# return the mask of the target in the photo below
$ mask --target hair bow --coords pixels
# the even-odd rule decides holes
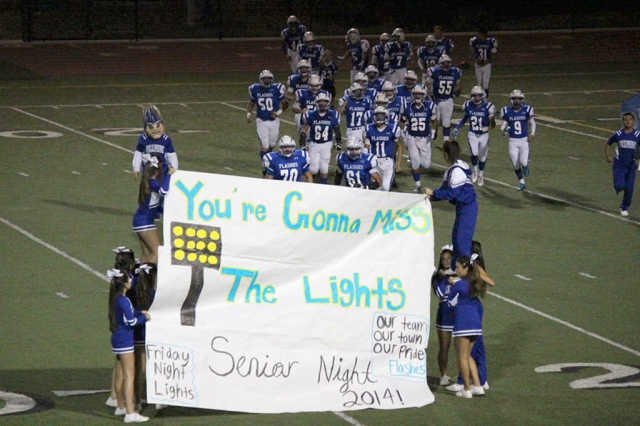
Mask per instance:
[[[123,276],[123,273],[118,269],[109,269],[106,274],[109,279],[111,279],[114,277],[118,277],[118,278]]]
[[[158,158],[149,154],[143,154],[142,157],[143,162],[146,164],[150,163],[153,167],[158,168]]]
[[[473,253],[470,258],[470,266],[473,266],[475,261],[479,256],[477,253]]]
[[[444,245],[441,249],[441,253],[445,251],[446,250],[454,252],[453,251],[453,246],[451,245]]]
[[[146,264],[141,264],[137,269],[136,267],[135,273],[138,274],[143,271],[147,274],[151,273],[149,272],[154,268],[150,265],[145,263]]]
[[[112,248],[112,252],[117,253],[121,253],[129,252],[133,251],[125,246],[120,246],[113,249]]]

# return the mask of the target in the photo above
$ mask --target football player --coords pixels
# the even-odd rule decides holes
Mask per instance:
[[[297,124],[300,131],[303,124],[303,116],[305,112],[315,109],[316,106],[315,101],[318,94],[322,92],[326,94],[330,99],[330,94],[322,89],[321,91],[322,83],[322,79],[320,76],[313,74],[309,80],[308,89],[300,89],[295,92],[295,102],[292,108],[294,113],[301,115],[300,120]]]
[[[373,108],[365,113],[364,118],[365,126],[373,123],[374,113],[376,107],[382,107],[386,108],[389,102],[385,94],[381,92],[376,96]],[[400,123],[400,119],[398,115],[394,112],[389,112],[389,122]]]
[[[437,112],[436,105],[430,100],[426,100],[426,90],[421,86],[415,86],[412,90],[412,101],[403,112],[401,119],[401,127],[404,131],[403,139],[408,152],[412,170],[412,174],[415,185],[414,192],[421,193],[421,187],[419,167],[427,169],[431,168],[431,157],[432,153],[431,140],[431,127],[437,127]]]
[[[436,41],[436,47],[440,54],[445,54],[451,56],[452,52],[455,47],[451,39],[444,37],[442,27],[438,25],[434,27],[433,34]]]
[[[453,97],[460,95],[460,80],[462,76],[462,72],[458,67],[453,67],[451,58],[447,55],[442,55],[437,66],[428,69],[427,85],[428,95],[437,105],[438,112],[437,117],[443,128],[443,138],[445,142],[449,140],[450,134],[451,119],[453,114]],[[435,128],[433,139],[436,138]]]
[[[332,54],[331,50],[325,50],[325,51],[321,59],[319,74],[321,76],[323,84],[321,88],[331,94],[331,108],[334,109],[334,99],[336,95],[335,81],[335,77],[338,71],[337,65],[333,62],[332,58]]]
[[[303,117],[304,124],[300,132],[300,144],[301,148],[307,148],[309,152],[310,162],[310,170],[313,175],[320,174],[319,183],[324,184],[328,184],[328,172],[334,133],[335,133],[335,141],[337,146],[341,144],[340,117],[337,111],[329,109],[330,98],[328,93],[324,92],[320,92],[315,99],[316,109],[306,112]]]
[[[486,28],[481,28],[477,30],[477,35],[471,38],[469,44],[472,57],[475,59],[475,68],[476,84],[484,89],[488,98],[489,95],[489,85],[491,74],[491,64],[493,56],[497,53],[498,41],[493,37],[487,37],[488,32]]]
[[[367,78],[367,87],[375,90],[377,94],[382,91],[382,87],[386,79],[378,77],[379,73],[378,68],[374,65],[369,65],[365,70],[365,74]]]
[[[397,87],[397,96],[405,98],[405,103],[408,104],[412,99],[412,91],[416,86],[418,77],[415,71],[409,70],[406,74],[404,78],[404,84]]]
[[[623,216],[628,216],[628,209],[631,204],[636,173],[636,159],[638,159],[637,151],[640,146],[640,132],[634,128],[634,114],[627,112],[622,116],[623,127],[614,133],[607,141],[605,147],[605,152],[608,163],[612,163],[613,183],[616,194],[623,190],[623,199],[620,205],[620,214]],[[615,150],[615,158],[612,158],[611,147],[614,143],[618,144]]]
[[[247,122],[251,124],[254,105],[257,105],[256,121],[257,133],[261,145],[260,150],[260,158],[262,162],[263,157],[275,147],[279,134],[280,120],[279,118],[283,111],[288,107],[288,103],[285,97],[285,87],[283,84],[274,82],[274,76],[270,70],[263,70],[259,75],[259,83],[252,84],[248,89],[250,98],[247,107]]]
[[[324,49],[321,45],[317,43],[313,32],[308,31],[304,34],[302,43],[299,44],[298,49],[299,59],[305,59],[309,61],[311,66],[312,71],[317,74],[319,72],[320,64],[320,59],[324,53]]]
[[[376,45],[372,48],[372,65],[374,65],[382,75],[385,80],[388,80],[390,75],[389,68],[389,61],[385,60],[385,47],[390,39],[390,35],[387,33],[382,33],[380,37],[380,43]]]
[[[425,40],[425,44],[419,48],[417,52],[418,60],[418,64],[422,72],[422,84],[426,86],[426,81],[428,76],[427,72],[430,67],[437,65],[439,59],[442,54],[436,47],[437,43],[436,39],[433,35],[429,35]]]
[[[282,43],[282,50],[291,68],[291,72],[295,73],[299,61],[298,48],[299,44],[302,42],[304,33],[306,32],[306,28],[295,15],[291,15],[287,20],[287,27],[281,31]]]
[[[355,81],[355,77],[356,73],[364,71],[369,61],[369,52],[370,44],[368,40],[362,39],[359,30],[355,28],[350,28],[347,33],[345,39],[347,46],[347,50],[343,56],[337,57],[341,61],[345,60],[349,54],[351,61],[351,65],[350,82],[352,85]]]
[[[346,151],[339,153],[336,158],[336,171],[334,181],[334,185],[341,185],[344,178],[344,184],[349,187],[369,189],[375,190],[381,185],[381,178],[377,170],[377,160],[376,156],[370,153],[364,153],[362,140],[355,138],[351,138],[347,140]]]
[[[529,142],[533,141],[536,129],[536,123],[534,117],[534,111],[532,106],[524,104],[525,95],[522,91],[516,89],[511,92],[510,97],[511,100],[510,105],[503,107],[501,111],[501,117],[503,121],[501,128],[504,134],[509,133],[509,141],[508,145],[510,158],[519,181],[518,191],[526,189],[525,177],[531,173],[528,166],[529,156]],[[532,127],[529,133],[529,123]]]
[[[471,159],[473,170],[471,178],[473,183],[477,183],[480,187],[484,185],[484,180],[483,176],[489,149],[489,130],[495,128],[495,106],[485,98],[484,90],[479,86],[474,86],[471,90],[470,95],[470,99],[463,103],[464,117],[454,129],[451,136],[456,139],[459,130],[469,121],[468,143],[471,153]]]
[[[165,128],[163,119],[159,110],[156,106],[151,104],[142,108],[143,124],[144,132],[139,136],[137,145],[134,154],[132,163],[135,180],[139,180],[144,167],[142,158],[143,154],[147,154],[151,155],[156,154],[163,157],[162,165],[163,169],[163,175],[166,176],[170,167],[178,170],[178,158],[173,145],[171,138],[165,134]]]
[[[289,181],[301,181],[304,175],[307,181],[313,183],[313,178],[309,168],[309,156],[306,150],[297,150],[295,141],[289,135],[283,135],[278,142],[278,153],[270,152],[263,157],[263,166],[266,171],[264,178],[271,179]]]
[[[372,106],[370,99],[364,96],[365,88],[356,82],[349,88],[349,95],[339,108],[338,111],[341,116],[345,115],[347,129],[346,132],[347,141],[354,138],[363,141],[363,136],[365,125],[364,116],[366,112],[371,110]]]
[[[401,28],[396,28],[391,35],[391,40],[385,44],[385,55],[384,59],[389,62],[390,71],[390,77],[387,79],[391,81],[395,84],[398,85],[403,84],[405,75],[407,71],[407,62],[411,59],[412,51],[412,44],[408,41],[405,40],[405,31]]]
[[[301,89],[308,89],[309,85],[309,81],[311,74],[311,69],[309,61],[305,60],[300,60],[297,69],[297,73],[290,75],[288,79],[286,98],[289,103],[294,103],[296,92]],[[301,114],[296,112],[294,107],[294,122],[300,126]]]
[[[399,118],[404,110],[406,106],[406,99],[403,97],[397,96],[397,90],[393,82],[387,81],[383,86],[383,94],[387,97],[388,103],[386,107],[389,113],[393,113]],[[395,122],[399,124],[398,120]]]
[[[381,177],[381,185],[379,190],[385,191],[389,191],[395,172],[401,171],[401,161],[403,148],[399,141],[400,131],[398,124],[389,122],[389,113],[385,107],[377,107],[374,111],[374,122],[366,127],[365,138],[365,145],[368,151],[377,156],[377,170]]]

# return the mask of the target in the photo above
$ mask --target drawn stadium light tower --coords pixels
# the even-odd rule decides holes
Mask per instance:
[[[171,265],[186,265],[191,266],[191,280],[189,290],[181,308],[181,325],[188,326],[195,326],[196,314],[196,308],[204,283],[204,268],[211,268],[219,270],[221,263],[222,244],[221,237],[221,228],[199,225],[189,223],[171,222]]]

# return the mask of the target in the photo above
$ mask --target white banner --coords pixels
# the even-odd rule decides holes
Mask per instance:
[[[368,408],[389,409],[424,406],[435,401],[426,381],[426,354],[430,325],[430,279],[434,269],[434,244],[431,206],[422,195],[389,193],[325,185],[278,181],[179,171],[173,175],[170,190],[164,204],[164,246],[160,248],[158,288],[147,329],[147,356],[148,402],[255,413],[352,410]]]

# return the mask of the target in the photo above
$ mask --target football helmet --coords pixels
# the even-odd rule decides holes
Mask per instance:
[[[287,135],[283,135],[278,141],[278,148],[279,154],[284,157],[288,158],[292,157],[296,149],[296,145],[295,141],[291,137]]]
[[[366,88],[368,85],[368,79],[364,72],[357,72],[355,76],[354,77],[354,82],[358,83],[364,87]]]
[[[426,92],[423,86],[416,86],[412,89],[411,94],[413,101],[419,105],[423,103],[426,96]]]
[[[316,74],[313,74],[309,79],[309,89],[313,95],[314,95],[318,94],[323,84],[322,77]]]
[[[397,28],[392,32],[391,37],[392,42],[393,41],[402,42],[405,40],[405,31],[401,28]]]
[[[405,88],[410,89],[414,88],[418,79],[418,77],[415,71],[411,70],[408,70],[404,78]]]
[[[388,124],[389,118],[389,114],[388,109],[382,106],[379,106],[375,108],[374,113],[374,117],[373,121],[376,126],[385,126]]]
[[[470,98],[471,98],[474,104],[479,105],[482,103],[482,100],[485,96],[485,92],[482,88],[481,86],[474,86],[471,90],[470,94]]]
[[[385,44],[390,41],[391,37],[388,33],[382,33],[380,36],[380,42],[381,44]]]
[[[375,102],[376,106],[382,106],[386,107],[386,106],[389,102],[386,95],[385,94],[381,92],[376,95]]]
[[[437,44],[437,41],[435,37],[436,36],[430,35],[428,36],[427,36],[425,40],[425,44],[427,47],[427,48],[431,50],[435,48]]]
[[[315,37],[313,33],[314,32],[308,31],[304,33],[303,39],[304,43],[312,45],[315,44]]]
[[[305,76],[309,75],[311,68],[310,62],[307,59],[303,59],[299,61],[297,66],[297,70],[300,75]]]
[[[510,97],[512,106],[518,108],[522,105],[525,98],[525,97],[524,93],[520,90],[516,89],[510,93]]]
[[[299,20],[296,15],[292,15],[288,17],[287,21],[287,25],[290,26],[298,26],[299,24]]]
[[[273,83],[274,77],[273,73],[269,70],[264,69],[259,75],[259,79],[261,86],[266,88],[270,86]]]
[[[439,58],[438,63],[444,70],[449,69],[451,66],[452,61],[451,57],[445,54],[444,54]]]
[[[365,88],[360,84],[356,82],[350,87],[349,92],[351,96],[354,100],[359,101],[363,99],[364,98],[364,94]]]
[[[359,30],[355,28],[350,28],[352,29],[349,29],[346,35],[345,41],[348,43],[352,44],[356,44],[360,41],[361,37]]]
[[[350,137],[347,142],[346,146],[347,152],[349,157],[354,160],[359,159],[363,152],[363,142],[358,138],[354,137]]]
[[[322,112],[327,111],[330,102],[330,98],[329,95],[324,92],[319,92],[315,99],[315,100],[318,111]]]
[[[374,82],[380,73],[375,65],[370,65],[366,67],[365,72],[369,82]]]
[[[389,101],[392,101],[397,93],[397,90],[395,84],[394,84],[390,81],[385,81],[384,85],[383,83],[382,91],[385,95]]]

